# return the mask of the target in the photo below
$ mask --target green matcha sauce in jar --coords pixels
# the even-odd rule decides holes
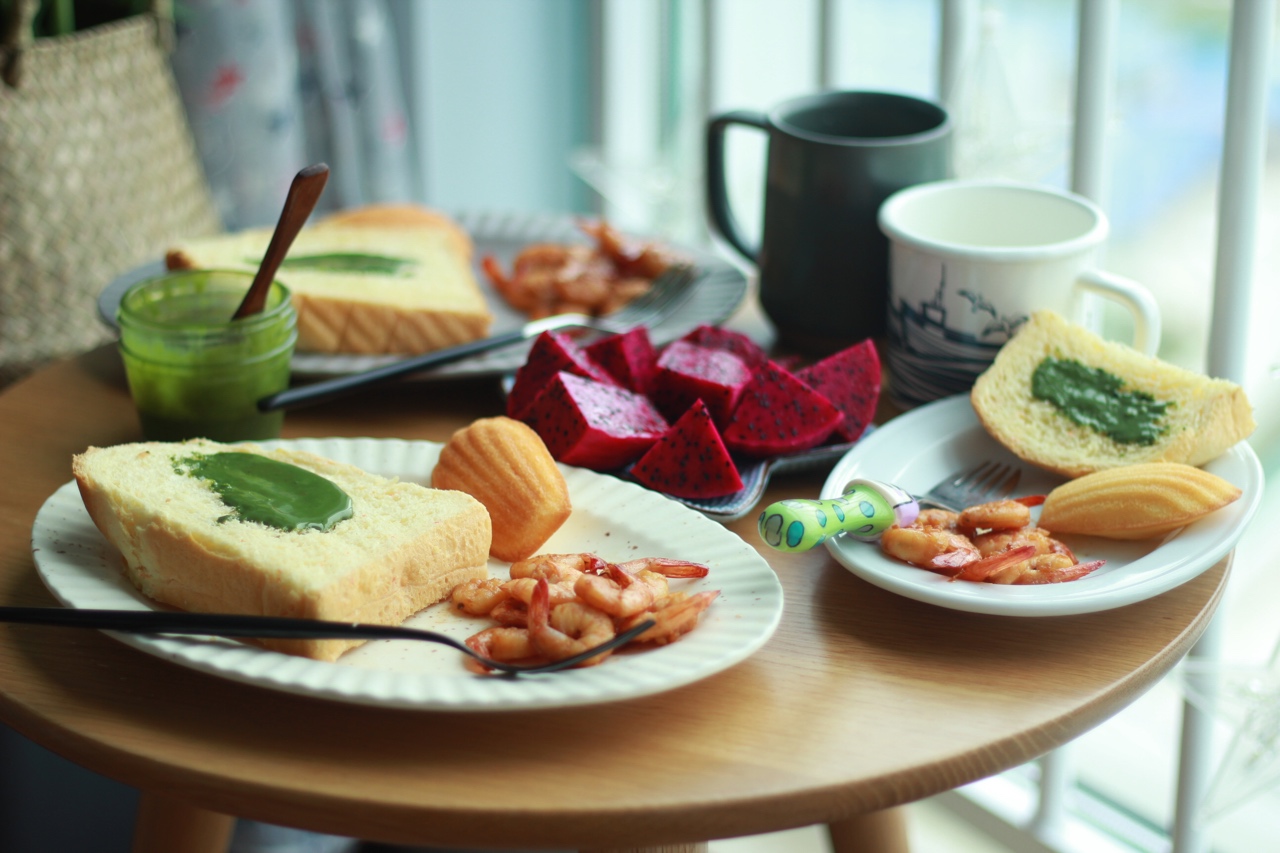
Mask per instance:
[[[291,359],[297,337],[296,316],[287,287],[275,281],[263,312],[235,321],[231,319],[253,280],[252,272],[209,270],[176,271],[135,285],[123,296],[117,314],[120,331],[120,348],[131,392],[138,411],[144,437],[149,440],[172,441],[198,437],[226,441],[274,438],[280,434],[284,412],[260,413],[256,401],[288,387]]]

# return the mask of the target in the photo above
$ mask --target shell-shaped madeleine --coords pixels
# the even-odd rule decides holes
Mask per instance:
[[[495,417],[478,420],[456,432],[442,450],[432,476],[432,487],[464,491],[479,500],[489,512],[493,530],[490,554],[497,559],[513,562],[532,556],[571,514],[571,504],[564,477],[540,437],[527,424],[505,417]]]
[[[1164,535],[1207,515],[1239,498],[1241,490],[1221,477],[1187,464],[1160,462],[1117,467],[1103,470],[1071,480],[1053,489],[1046,497],[1038,524],[1054,533],[1077,533],[1115,539],[1145,539]]]

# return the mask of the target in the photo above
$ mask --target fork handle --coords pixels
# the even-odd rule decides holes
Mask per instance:
[[[373,639],[414,638],[426,634],[452,645],[456,641],[435,632],[378,624],[336,622],[234,614],[155,611],[129,611],[43,607],[0,607],[0,622],[107,630],[127,633],[197,635],[249,638],[323,639],[328,638]]]
[[[810,550],[833,536],[844,534],[863,541],[876,541],[884,531],[896,524],[905,526],[914,521],[920,506],[911,495],[894,485],[867,479],[855,479],[846,484],[844,493],[840,497],[820,500],[787,499],[768,505],[758,518],[759,534],[766,544],[779,551],[798,552]]]
[[[399,360],[368,370],[290,388],[258,400],[258,410],[265,412],[324,402],[367,387],[523,341],[537,334],[541,328],[527,324],[519,329],[471,342]]]

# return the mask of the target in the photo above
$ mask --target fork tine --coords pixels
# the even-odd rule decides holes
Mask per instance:
[[[1021,470],[1016,466],[987,460],[971,468],[961,470],[945,478],[918,499],[923,503],[958,511],[973,505],[1003,498],[1010,495],[1020,480]]]

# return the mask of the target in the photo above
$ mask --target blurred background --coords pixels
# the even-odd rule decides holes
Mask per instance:
[[[964,50],[952,91],[939,92],[940,0],[177,0],[172,67],[219,214],[228,229],[274,224],[292,176],[305,164],[324,160],[333,170],[321,207],[337,208],[378,201],[417,201],[447,211],[554,211],[604,215],[626,231],[692,245],[714,244],[703,214],[702,131],[709,115],[734,108],[766,109],[783,99],[827,88],[888,90],[943,100],[957,121],[957,176],[1003,177],[1068,187],[1079,8],[1078,0],[968,0]],[[1164,315],[1163,358],[1193,369],[1205,369],[1216,254],[1218,188],[1232,7],[1229,0],[1117,0],[1118,42],[1105,188],[1099,199],[1114,221],[1106,266],[1152,287]],[[1183,688],[1176,673],[1124,712],[1071,746],[1070,826],[1056,850],[1169,850]],[[0,729],[0,850],[127,850],[133,792],[67,764],[10,731]],[[1268,161],[1250,329],[1241,329],[1250,353],[1246,386],[1261,425],[1252,441],[1274,482],[1280,466],[1280,338],[1270,328],[1280,314],[1280,145],[1280,87],[1271,73]],[[1225,626],[1225,662],[1267,673],[1279,633],[1270,603],[1280,599],[1267,533],[1257,524],[1242,542],[1220,618]],[[1211,815],[1214,850],[1224,853],[1264,850],[1280,835],[1280,758],[1262,749],[1247,781],[1225,761],[1238,724],[1224,717],[1218,733],[1222,766],[1216,789],[1238,792]],[[1026,830],[1040,770],[1031,764],[931,804],[978,833],[977,850],[1046,850]],[[730,195],[748,233],[758,232],[765,146],[763,135],[735,132],[729,147]],[[318,849],[324,839],[267,838],[260,827],[237,838],[242,850]],[[1273,485],[1258,516],[1275,518],[1280,500]]]

